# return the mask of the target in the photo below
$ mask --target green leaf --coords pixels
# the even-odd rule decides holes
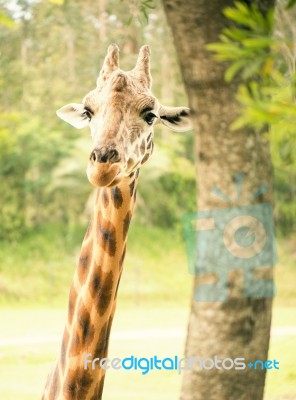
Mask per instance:
[[[250,26],[251,22],[250,17],[239,12],[235,9],[231,8],[225,8],[223,12],[225,16],[229,19],[234,21],[235,22],[246,26]]]
[[[230,27],[232,28],[227,28],[223,30],[224,35],[231,39],[235,40],[236,41],[240,41],[248,37],[249,37],[250,32],[244,29],[240,29],[235,27]]]
[[[235,59],[241,56],[242,52],[242,49],[237,46],[236,44],[230,43],[212,43],[205,46],[207,50],[217,53],[214,55],[215,59],[226,60]]]
[[[274,41],[270,38],[250,38],[242,40],[242,44],[246,47],[250,48],[251,49],[258,49],[262,48],[265,49],[269,47],[270,47],[273,42]]]
[[[245,60],[239,60],[235,62],[226,70],[224,78],[228,82],[232,81],[232,80],[239,70],[242,69],[245,65]]]

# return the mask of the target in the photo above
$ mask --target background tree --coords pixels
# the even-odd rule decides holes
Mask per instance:
[[[239,107],[235,96],[239,79],[230,84],[225,82],[224,77],[227,64],[217,63],[205,47],[209,43],[217,41],[221,32],[230,23],[222,13],[223,7],[235,5],[233,1],[216,1],[195,0],[184,2],[169,0],[162,0],[168,21],[171,27],[185,85],[193,115],[195,134],[195,154],[197,165],[198,211],[230,207],[228,203],[211,194],[213,188],[217,187],[231,199],[236,199],[236,187],[233,178],[234,174],[239,172],[244,174],[243,192],[245,197],[251,196],[262,183],[267,183],[270,189],[257,199],[258,203],[270,202],[272,197],[272,171],[269,144],[264,135],[264,130],[242,127],[233,132],[230,126],[239,114]],[[241,271],[231,271],[229,275],[229,299],[223,302],[207,303],[192,301],[186,348],[186,357],[211,358],[216,356],[220,359],[242,357],[252,361],[267,358],[270,329],[272,302],[270,298],[245,298],[242,292],[242,278]],[[204,370],[197,369],[185,371],[181,396],[181,400],[214,399],[262,399],[264,389],[265,371],[247,369],[243,374],[234,370]],[[273,1],[258,1],[259,8],[265,13],[273,5]],[[270,276],[271,268],[266,267],[261,275]],[[195,288],[201,284],[201,277],[195,276]]]
[[[241,80],[236,97],[241,105],[240,115],[232,125],[232,129],[245,126],[250,126],[259,130],[269,125],[267,136],[270,142],[275,178],[275,218],[278,223],[278,232],[286,235],[295,229],[296,204],[293,198],[294,188],[296,156],[295,158],[296,140],[295,128],[296,120],[295,97],[295,45],[296,31],[294,22],[296,10],[292,3],[281,0],[277,2],[275,10],[269,10],[268,15],[264,19],[254,3],[252,8],[238,2],[235,8],[225,8],[224,13],[228,19],[240,25],[234,25],[229,29],[224,29],[220,36],[220,41],[206,47],[213,51],[216,60],[230,61],[230,65],[225,74],[226,81],[230,82],[238,75]]]

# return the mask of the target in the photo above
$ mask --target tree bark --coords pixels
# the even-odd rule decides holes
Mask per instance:
[[[229,203],[210,193],[215,186],[233,200],[237,198],[236,185],[232,176],[238,172],[244,174],[242,204],[249,204],[248,198],[263,183],[269,184],[269,190],[256,199],[256,203],[272,202],[272,169],[268,143],[261,132],[256,132],[250,129],[242,129],[234,132],[230,130],[230,125],[237,116],[238,106],[235,97],[238,82],[227,84],[224,80],[225,64],[217,63],[205,48],[205,44],[218,41],[218,37],[227,22],[222,13],[224,7],[233,5],[233,0],[188,0],[184,2],[179,0],[162,0],[169,25],[172,29],[173,36],[192,115],[194,128],[198,191],[198,211],[229,208]],[[272,299],[245,297],[242,290],[243,271],[233,270],[228,273],[228,297],[226,301],[218,302],[203,302],[192,300],[185,353],[185,358],[196,357],[201,359],[218,357],[218,359],[243,357],[248,361],[267,360],[270,331]],[[258,400],[263,398],[265,378],[265,371],[248,368],[244,370],[203,370],[196,368],[184,371],[180,400]],[[256,268],[256,277],[272,279],[272,267]],[[263,11],[273,5],[273,1],[257,1]],[[204,277],[194,275],[194,288],[198,287]]]

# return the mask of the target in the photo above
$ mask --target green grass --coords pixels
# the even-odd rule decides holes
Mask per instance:
[[[0,276],[1,304],[16,304],[17,305],[48,304],[52,305],[61,304],[65,296],[65,290],[70,284],[74,270],[75,260],[84,232],[80,229],[75,230],[71,235],[64,235],[60,230],[60,226],[51,226],[49,227],[41,228],[24,236],[21,241],[12,243],[7,242],[1,243],[0,264]]]
[[[68,291],[74,272],[84,234],[84,229],[80,228],[73,231],[71,235],[64,235],[59,232],[60,226],[51,227],[29,234],[20,242],[12,244],[6,243],[1,244],[0,263],[0,305],[33,306],[37,304],[58,307],[65,304],[68,295]],[[122,300],[130,304],[135,304],[139,302],[159,304],[159,301],[187,304],[189,296],[188,287],[190,287],[191,277],[187,272],[187,264],[183,240],[180,234],[170,231],[165,232],[160,229],[152,227],[144,227],[132,223],[129,236],[127,256],[125,262],[123,278],[125,282],[121,289]]]
[[[0,398],[7,400],[30,400],[39,399],[48,373],[55,359],[59,349],[59,341],[62,334],[67,306],[68,289],[71,282],[84,232],[84,228],[77,228],[70,234],[61,234],[58,227],[49,226],[27,235],[17,244],[2,243],[0,255],[0,281],[1,305],[0,312],[1,324],[0,341],[21,338],[18,343],[12,342],[4,346],[0,346]],[[192,276],[188,275],[184,244],[180,234],[148,226],[144,228],[133,222],[130,232],[127,255],[120,287],[117,311],[111,338],[110,357],[136,355],[182,356],[186,331],[192,287]],[[125,400],[138,399],[177,400],[182,378],[172,371],[152,372],[144,377],[140,372],[108,371],[104,393],[104,400],[113,400],[118,398]],[[296,326],[295,252],[292,240],[279,239],[278,244],[280,260],[275,269],[277,293],[274,303],[273,326],[278,327]],[[269,358],[280,360],[281,371],[269,371],[267,379],[265,400],[290,399],[296,398],[296,382],[295,369],[296,349],[296,335],[272,335]],[[166,329],[175,328],[183,330],[184,334],[171,337],[165,335],[155,338],[149,336],[119,340],[116,332],[157,329]]]
[[[40,309],[23,310],[11,309],[2,309],[0,314],[4,329],[1,333],[1,340],[16,337],[22,337],[26,342],[0,347],[1,354],[0,373],[0,398],[7,400],[21,399],[30,400],[39,399],[44,383],[57,354],[59,347],[59,340],[64,324],[64,310]],[[150,357],[156,354],[161,357],[178,355],[182,357],[188,316],[188,308],[172,307],[152,308],[145,306],[126,307],[119,303],[112,333],[109,357],[124,357],[132,355]],[[107,376],[104,392],[104,400],[113,400],[119,398],[123,400],[137,399],[142,400],[154,399],[165,400],[177,400],[182,377],[172,371],[151,372],[144,376],[138,371],[130,372],[109,370]],[[280,360],[280,371],[269,371],[267,379],[265,400],[273,400],[280,399],[289,394],[296,399],[296,380],[294,362],[296,355],[296,335],[286,336],[272,336],[269,358]],[[274,327],[291,326],[292,322],[291,317],[296,316],[296,308],[274,308]],[[149,329],[166,329],[177,328],[185,333],[171,337],[164,335],[157,337],[149,335]],[[148,331],[147,336],[129,338],[129,334],[120,338],[117,333],[135,331]],[[39,337],[44,336],[57,339],[51,342],[37,343],[27,343],[30,336]]]
[[[296,351],[296,335],[291,336],[276,337],[271,339],[269,355],[269,359],[275,359],[280,361],[280,371],[271,371],[267,374],[266,387],[266,400],[276,400],[281,399],[287,396],[287,399],[296,399],[296,371],[295,367]],[[293,309],[294,315],[294,320],[295,322],[296,309]],[[291,320],[286,322],[291,324]]]
[[[0,306],[11,305],[29,307],[41,306],[60,307],[66,304],[69,288],[74,272],[84,234],[85,228],[79,227],[66,234],[62,233],[60,226],[48,226],[25,236],[20,242],[12,243],[1,243],[0,262]],[[128,249],[124,266],[124,272],[120,289],[121,301],[131,304],[147,303],[156,305],[160,302],[187,305],[191,294],[192,283],[192,276],[188,273],[184,242],[181,234],[173,230],[164,230],[149,226],[144,227],[136,223],[132,223],[129,234]],[[296,258],[294,247],[294,239],[278,239],[279,261],[275,268],[277,295],[275,300],[277,305],[287,305],[296,306],[295,264]]]
[[[295,267],[296,263],[296,249],[295,245],[296,239],[295,235],[287,239],[278,239],[277,243],[279,260],[275,267],[275,279],[276,287],[277,291],[275,300],[277,305],[292,306],[296,306],[296,271]],[[296,317],[293,319],[296,320]]]

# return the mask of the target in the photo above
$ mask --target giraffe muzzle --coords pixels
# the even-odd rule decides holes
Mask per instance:
[[[102,147],[93,149],[90,155],[87,170],[87,175],[89,180],[91,184],[97,187],[102,187],[111,186],[120,172],[122,166],[120,152],[113,147],[109,147],[103,146]]]

